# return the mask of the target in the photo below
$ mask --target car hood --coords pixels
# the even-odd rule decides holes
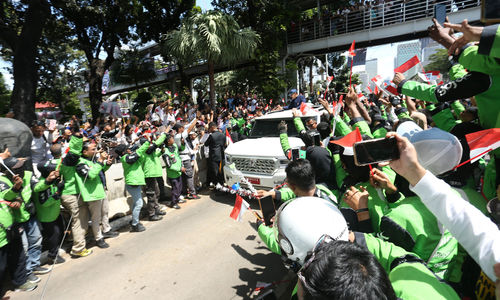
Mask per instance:
[[[269,157],[278,158],[285,157],[281,146],[279,137],[263,137],[265,138],[250,139],[246,139],[232,144],[227,147],[225,151],[226,155],[237,156],[265,157]],[[302,147],[304,144],[300,138],[290,137],[289,139],[289,143],[292,148]]]

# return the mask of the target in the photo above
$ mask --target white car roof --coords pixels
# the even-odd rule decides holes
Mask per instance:
[[[256,118],[256,120],[279,119],[292,119],[293,117],[291,108],[287,110],[283,110],[274,112],[267,113],[267,114],[260,117]],[[323,107],[315,107],[313,108],[317,110],[315,111],[309,111],[306,115],[301,117],[310,117],[321,116],[325,110],[324,109]]]

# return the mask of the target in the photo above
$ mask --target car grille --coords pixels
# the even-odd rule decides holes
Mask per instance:
[[[244,158],[233,158],[233,161],[237,170],[247,173],[266,174],[270,175],[274,173],[276,166],[274,159],[266,159]]]

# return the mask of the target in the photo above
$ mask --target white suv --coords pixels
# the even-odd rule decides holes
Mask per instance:
[[[283,183],[286,177],[285,169],[289,161],[286,157],[282,149],[280,142],[278,126],[281,121],[285,120],[288,126],[289,143],[291,148],[298,148],[304,145],[297,132],[293,123],[292,110],[284,110],[286,111],[273,112],[255,119],[249,138],[232,144],[227,147],[225,151],[225,158],[224,175],[226,185],[231,186],[235,183],[241,181],[241,173],[255,188],[272,188]],[[320,111],[310,111],[306,116],[300,117],[303,119],[314,117],[319,118],[322,112]],[[234,167],[230,166],[234,163]]]

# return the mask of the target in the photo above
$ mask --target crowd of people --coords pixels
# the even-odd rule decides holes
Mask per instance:
[[[153,99],[142,122],[137,117],[118,119],[110,115],[86,123],[74,117],[65,123],[35,121],[32,125],[31,160],[12,156],[7,148],[1,149],[0,200],[0,271],[2,283],[8,272],[15,289],[32,291],[40,280],[37,275],[49,273],[53,265],[66,262],[59,254],[65,230],[61,221],[62,207],[68,215],[72,239],[71,256],[76,258],[91,255],[86,238],[89,228],[97,247],[108,248],[107,238],[117,237],[119,233],[111,228],[109,217],[109,200],[106,195],[106,172],[114,163],[122,166],[126,190],[132,199],[130,232],[146,231],[140,220],[161,221],[167,208],[178,209],[188,200],[198,199],[201,188],[213,189],[217,184],[223,184],[224,151],[229,141],[236,142],[249,137],[254,119],[271,111],[290,110],[295,128],[305,146],[295,149],[290,146],[288,124],[282,121],[276,129],[285,155],[290,161],[286,168],[286,183],[268,191],[260,189],[254,196],[258,198],[270,196],[280,207],[271,222],[256,221],[259,235],[272,252],[282,255],[286,264],[294,271],[299,281],[292,296],[302,299],[495,299],[495,280],[500,277],[500,237],[498,212],[492,208],[500,195],[500,158],[498,148],[476,162],[454,167],[470,159],[466,134],[492,128],[500,128],[500,103],[497,98],[500,50],[500,30],[497,25],[483,28],[469,26],[465,20],[461,25],[436,23],[430,29],[431,36],[449,50],[454,62],[449,72],[453,81],[439,86],[408,80],[399,72],[393,77],[400,96],[390,96],[383,91],[361,98],[351,86],[341,102],[335,93],[317,100],[323,108],[321,118],[304,118],[301,112],[307,101],[299,91],[291,89],[289,102],[258,99],[257,95],[242,94],[226,95],[216,108],[203,101],[186,105],[170,100]],[[357,166],[351,148],[339,141],[358,133],[364,141],[376,138],[395,138],[400,157],[384,165]],[[207,167],[206,180],[200,175],[197,157],[203,157]],[[42,249],[48,250],[48,268],[40,264]],[[447,28],[465,32],[460,38],[455,37]]]

